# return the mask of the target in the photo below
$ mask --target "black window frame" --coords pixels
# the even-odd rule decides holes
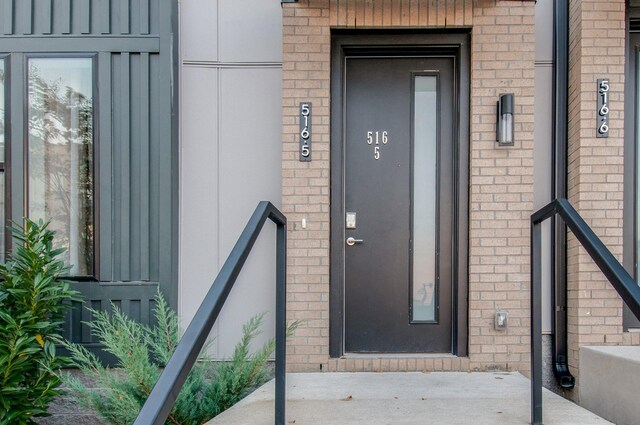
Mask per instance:
[[[0,263],[6,262],[6,254],[9,250],[11,246],[11,236],[7,229],[11,212],[11,193],[10,189],[11,185],[10,150],[11,140],[10,101],[11,97],[10,54],[6,53],[0,53],[0,60],[3,64],[4,76],[4,122],[4,161],[0,163],[0,172],[4,174],[4,207],[3,216],[4,220],[0,223],[3,227],[4,231],[4,238],[5,256],[0,255]]]
[[[24,52],[23,71],[24,85],[22,93],[23,121],[23,150],[24,154],[22,159],[24,177],[23,189],[24,199],[23,216],[28,218],[29,206],[29,59],[73,59],[84,58],[91,59],[92,73],[92,117],[93,121],[92,130],[92,172],[93,176],[92,183],[93,202],[92,203],[93,239],[92,243],[93,247],[92,274],[86,275],[67,275],[64,279],[80,282],[100,282],[99,221],[99,144],[99,87],[98,62],[99,56],[97,52],[58,52],[34,53]]]

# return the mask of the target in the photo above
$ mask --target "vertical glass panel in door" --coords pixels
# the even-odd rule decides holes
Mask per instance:
[[[93,274],[94,255],[93,166],[93,67],[91,58],[29,58],[28,63],[28,212],[30,219],[50,220],[50,229],[56,232],[55,244],[57,248],[65,248],[65,261],[72,266],[71,275],[86,276]]]
[[[4,262],[5,256],[5,174],[5,124],[6,126],[5,117],[5,86],[6,82],[5,71],[5,63],[4,59],[0,58],[0,262]]]
[[[415,76],[414,85],[413,173],[412,214],[413,255],[412,260],[412,300],[411,317],[414,322],[429,322],[436,321],[437,291],[436,266],[437,214],[437,140],[438,136],[437,119],[437,95],[438,77],[433,75]]]

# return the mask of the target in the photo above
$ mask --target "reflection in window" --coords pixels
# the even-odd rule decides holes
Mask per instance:
[[[56,248],[66,248],[64,261],[72,265],[71,275],[92,275],[94,254],[93,193],[93,83],[92,60],[88,58],[31,58],[28,62],[28,141],[28,214],[31,219],[51,220],[50,229],[56,231]]]
[[[437,76],[415,76],[414,119],[413,192],[413,270],[412,321],[436,321],[437,290],[436,269],[436,242],[437,174]]]
[[[0,59],[0,262],[4,261],[5,257],[5,80],[5,63],[3,59]]]
[[[636,227],[635,233],[636,241],[635,259],[636,279],[640,284],[640,132],[638,129],[640,125],[640,67],[636,73],[636,115],[635,119],[636,127],[635,154],[636,153],[635,163],[636,183],[635,219]],[[640,50],[636,49],[636,63],[640,63]]]

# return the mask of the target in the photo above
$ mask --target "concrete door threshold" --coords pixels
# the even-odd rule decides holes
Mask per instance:
[[[435,372],[429,373],[413,372],[361,373],[292,373],[287,375],[287,423],[296,425],[351,424],[384,425],[393,424],[476,425],[528,424],[530,420],[530,381],[517,372]],[[210,421],[208,425],[270,425],[274,423],[274,382],[270,381],[237,405]],[[544,389],[544,425],[594,425],[611,423],[575,404]]]

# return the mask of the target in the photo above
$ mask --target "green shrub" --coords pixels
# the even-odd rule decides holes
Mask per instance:
[[[59,393],[60,380],[56,372],[69,361],[65,358],[56,355],[55,344],[60,341],[59,330],[69,304],[64,302],[76,298],[77,292],[70,289],[69,283],[61,279],[69,270],[57,257],[65,250],[53,248],[54,232],[47,229],[48,223],[36,222],[26,219],[24,228],[19,226],[12,228],[16,249],[5,264],[0,264],[0,316],[0,424],[22,425],[34,423],[31,418],[41,416],[47,416],[48,405]]]
[[[109,424],[120,425],[132,424],[158,378],[163,367],[174,352],[180,337],[177,314],[171,310],[159,291],[154,312],[157,324],[153,328],[130,320],[119,308],[113,306],[113,314],[91,310],[94,319],[87,324],[109,353],[116,356],[118,369],[110,370],[102,365],[98,358],[81,346],[68,343],[64,344],[70,351],[77,367],[96,381],[99,390],[89,388],[80,380],[69,375],[65,379],[76,398],[84,407],[95,409]],[[244,325],[242,338],[235,348],[232,359],[227,362],[214,362],[202,354],[187,378],[166,423],[177,425],[190,425],[203,424],[241,399],[253,389],[267,381],[269,374],[265,366],[275,347],[275,342],[272,338],[252,356],[249,351],[251,342],[258,334],[264,315],[257,315]],[[298,326],[297,322],[288,327],[289,335]]]

